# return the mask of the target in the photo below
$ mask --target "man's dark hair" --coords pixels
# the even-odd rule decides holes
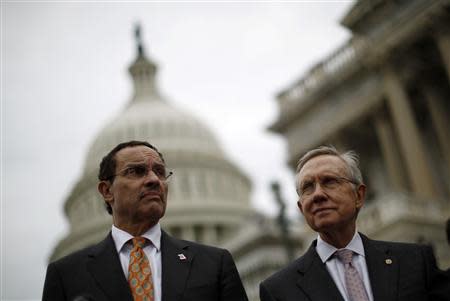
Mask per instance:
[[[116,159],[115,157],[116,153],[125,148],[130,147],[141,146],[145,146],[150,148],[157,152],[162,161],[165,163],[163,156],[156,147],[145,141],[139,141],[131,140],[133,141],[124,142],[119,144],[110,151],[101,161],[100,166],[98,177],[99,181],[111,181],[111,184],[114,180],[116,175]],[[110,205],[105,201],[105,207],[109,214],[112,214],[112,209]]]

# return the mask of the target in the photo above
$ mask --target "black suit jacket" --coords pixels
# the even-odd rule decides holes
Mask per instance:
[[[162,301],[213,301],[217,300],[226,301],[247,301],[247,297],[237,270],[230,253],[226,250],[177,239],[171,237],[162,230],[161,242],[162,268]],[[110,233],[103,241],[96,245],[74,253],[52,263],[48,266],[43,293],[43,301],[81,300],[104,301],[108,300],[127,301],[133,301],[132,296],[119,259],[112,237]],[[183,260],[179,258],[178,254],[183,254],[187,258]]]
[[[365,255],[374,301],[427,301],[450,300],[450,283],[442,271],[437,269],[435,259],[430,247],[412,244],[376,241],[361,235],[365,251]],[[315,240],[306,253],[285,268],[271,276],[260,284],[260,301],[344,301],[330,274],[315,249],[316,242]]]

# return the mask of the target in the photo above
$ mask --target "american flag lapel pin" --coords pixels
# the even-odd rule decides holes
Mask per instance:
[[[182,253],[178,254],[177,254],[180,260],[185,260],[188,258]]]

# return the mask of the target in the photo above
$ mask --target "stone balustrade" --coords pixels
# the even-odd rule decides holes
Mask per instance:
[[[359,59],[367,46],[367,42],[362,38],[356,38],[350,40],[331,54],[328,58],[317,64],[307,72],[305,76],[303,77],[293,85],[278,95],[278,99],[281,111],[285,113],[289,111],[305,98],[313,92],[318,90],[332,80],[348,73],[348,70],[353,70]]]
[[[358,228],[361,232],[369,234],[371,233],[375,233],[386,227],[395,223],[399,220],[407,219],[412,220],[429,220],[430,218],[444,222],[450,213],[450,206],[437,200],[431,200],[427,202],[417,198],[417,197],[399,193],[391,193],[371,202],[363,208],[358,219]]]

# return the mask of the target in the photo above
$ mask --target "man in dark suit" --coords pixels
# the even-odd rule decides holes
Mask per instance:
[[[318,237],[304,255],[260,284],[260,301],[345,301],[390,301],[399,300],[403,301],[450,300],[450,284],[442,271],[438,270],[434,256],[430,247],[413,244],[374,241],[356,231],[356,218],[364,203],[366,189],[358,165],[358,158],[354,152],[339,153],[334,147],[321,147],[310,151],[301,158],[297,167],[297,190],[299,197],[298,206],[309,226],[318,233]]]
[[[99,301],[103,300],[132,301],[142,300],[157,301],[248,301],[240,278],[230,253],[226,250],[176,239],[161,230],[159,221],[164,215],[166,208],[168,188],[168,180],[171,174],[166,169],[163,156],[155,147],[146,142],[130,141],[118,145],[105,156],[100,165],[98,190],[103,196],[107,210],[112,215],[113,221],[112,230],[104,240],[98,244],[67,256],[48,265],[43,294],[43,301],[59,300],[92,300]]]

